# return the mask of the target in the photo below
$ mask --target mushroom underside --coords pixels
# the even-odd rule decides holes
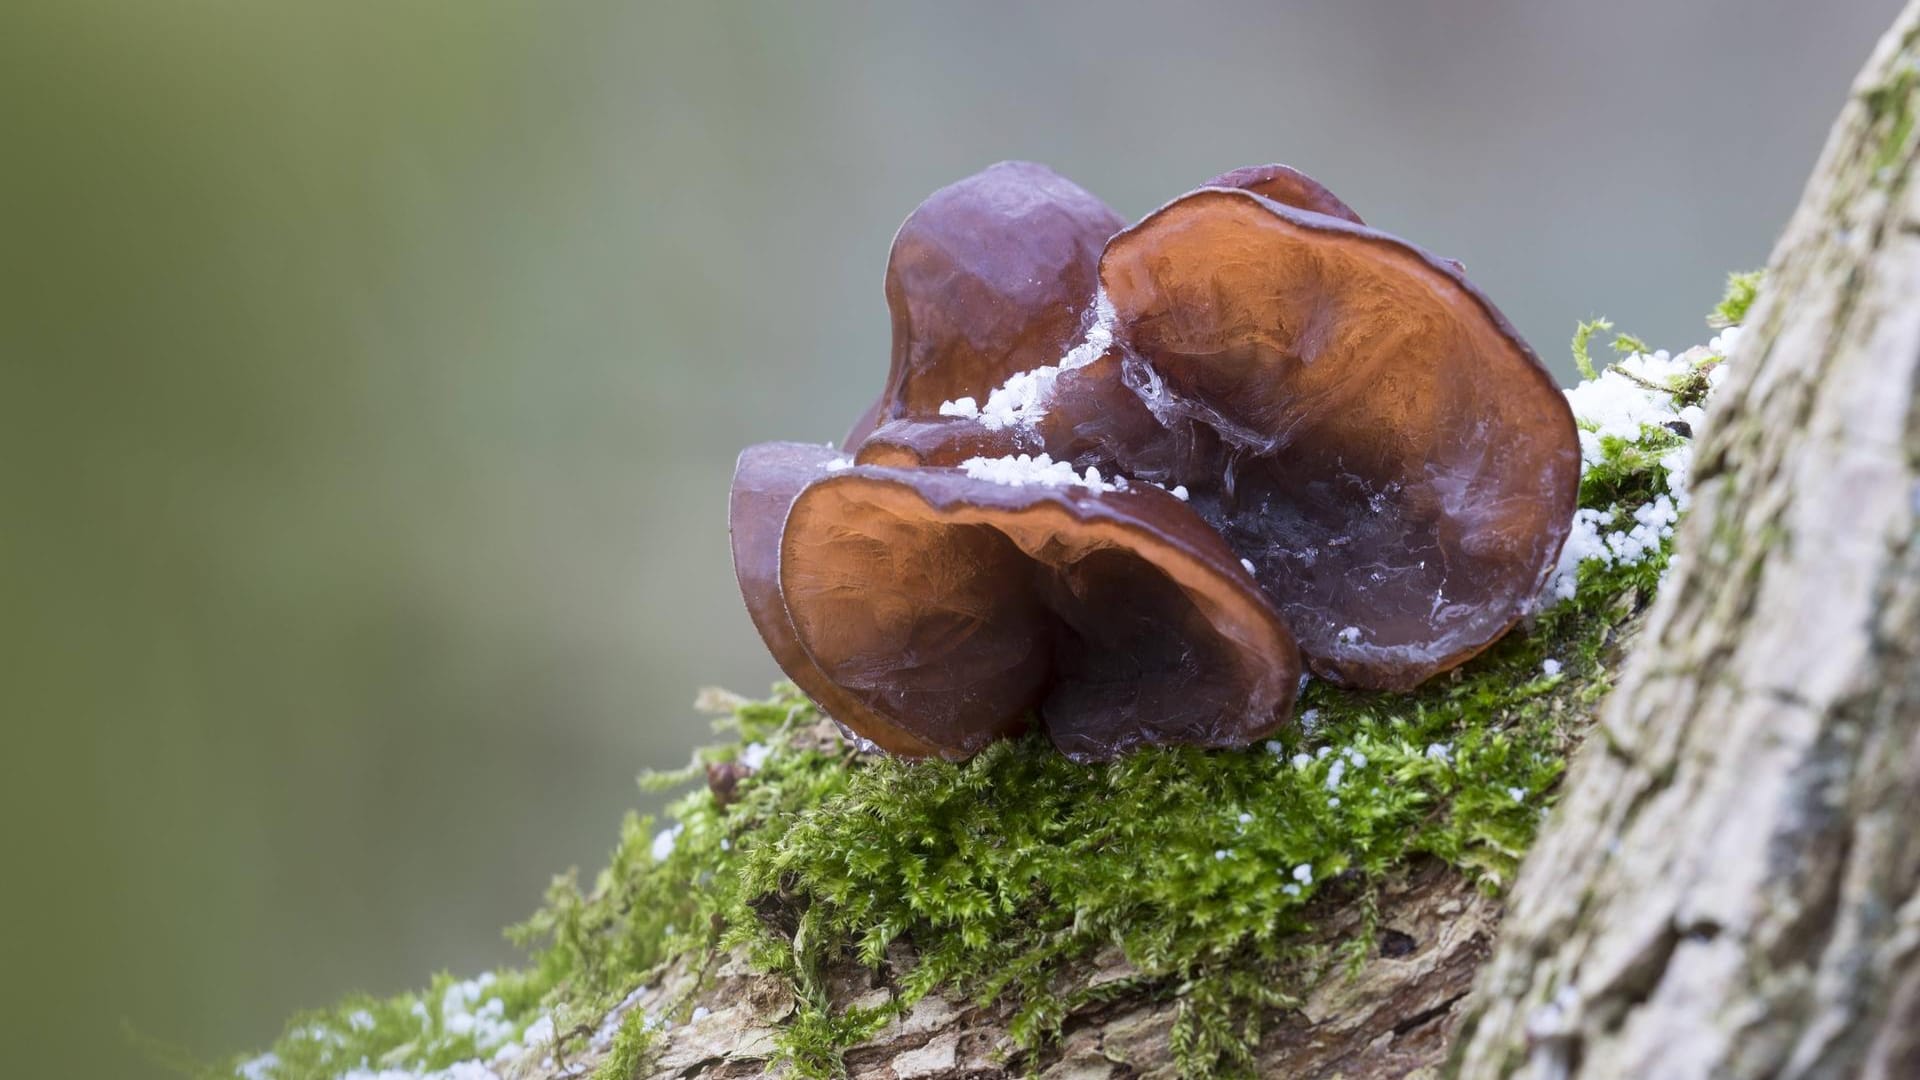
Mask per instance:
[[[1217,536],[1176,500],[1159,492],[1093,492],[1083,488],[1015,487],[970,478],[956,470],[859,467],[810,486],[794,503],[782,547],[780,583],[798,640],[815,666],[864,707],[953,757],[966,757],[1036,716],[1060,750],[1079,760],[1105,759],[1142,744],[1245,745],[1283,723],[1297,687],[1298,654],[1289,634]]]
[[[1447,262],[1370,228],[1283,206],[1246,191],[1209,188],[1176,200],[1110,241],[1101,265],[1102,285],[1116,313],[1122,376],[1168,432],[1209,431],[1218,442],[1188,434],[1173,477],[1191,490],[1198,511],[1256,568],[1262,585],[1289,622],[1315,673],[1349,685],[1403,690],[1479,652],[1528,612],[1565,541],[1578,495],[1579,453],[1571,412],[1554,381],[1496,310]],[[1114,449],[1062,450],[1077,466]],[[1129,447],[1106,467],[1130,471]]]

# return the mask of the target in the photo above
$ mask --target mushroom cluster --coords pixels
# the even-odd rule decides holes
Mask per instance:
[[[1370,227],[1323,185],[1279,164],[1229,171],[1128,226],[1100,200],[1042,165],[1008,161],[933,193],[899,229],[886,270],[894,349],[885,387],[839,448],[794,442],[756,445],[740,455],[729,509],[735,570],[752,619],[783,671],[845,729],[896,755],[962,759],[1036,721],[1069,757],[1100,761],[1144,744],[1244,747],[1288,720],[1303,671],[1346,686],[1404,691],[1484,650],[1530,611],[1555,563],[1575,511],[1581,462],[1574,419],[1554,379],[1458,265]]]

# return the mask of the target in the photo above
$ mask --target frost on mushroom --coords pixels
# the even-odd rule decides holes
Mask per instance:
[[[1081,332],[1095,292],[1097,260],[1107,239],[1125,223],[1100,200],[1050,169],[1030,162],[1002,162],[934,193],[900,226],[888,261],[885,292],[893,323],[892,365],[880,398],[847,437],[851,450],[878,424],[904,417],[938,416],[942,403],[970,397],[983,402],[1012,375],[1033,370],[1059,358]]]

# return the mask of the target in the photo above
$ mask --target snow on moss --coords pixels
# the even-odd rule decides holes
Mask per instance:
[[[1622,469],[1637,468],[1638,458],[1649,457],[1658,468],[1643,471],[1652,475],[1652,497],[1634,506],[1586,504],[1576,511],[1569,537],[1547,582],[1542,603],[1548,606],[1575,598],[1582,566],[1620,567],[1640,564],[1666,553],[1679,517],[1691,502],[1688,490],[1693,437],[1706,417],[1705,404],[1724,378],[1727,358],[1741,331],[1732,325],[1703,345],[1681,352],[1632,350],[1616,363],[1565,392],[1579,427],[1583,477],[1604,484]],[[1575,354],[1585,360],[1585,338],[1576,336]]]

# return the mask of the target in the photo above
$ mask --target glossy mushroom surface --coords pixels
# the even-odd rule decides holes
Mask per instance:
[[[753,624],[781,670],[833,719],[892,753],[917,757],[933,755],[937,748],[874,715],[815,666],[800,645],[779,588],[780,540],[793,500],[807,484],[831,474],[833,465],[845,459],[833,448],[816,443],[773,442],[748,447],[738,458],[729,503],[729,532],[737,581]]]
[[[877,720],[883,733],[903,732],[951,759],[965,758],[1037,716],[1058,748],[1077,760],[1104,760],[1143,744],[1246,745],[1284,723],[1297,689],[1300,656],[1287,629],[1223,540],[1182,502],[1156,489],[1096,490],[1085,485],[1005,484],[953,469],[856,466],[811,483],[792,503],[781,543],[779,585],[796,639],[810,664],[863,709],[864,717],[841,722],[885,745],[862,725]]]
[[[1573,417],[1558,386],[1494,307],[1448,263],[1381,232],[1237,190],[1203,189],[1175,201],[1113,239],[1101,262],[1101,282],[1115,310],[1121,346],[1139,360],[1128,370],[1130,385],[1170,432],[1188,424],[1209,429],[1221,440],[1215,459],[1193,454],[1183,464],[1195,508],[1246,559],[1295,634],[1315,673],[1349,685],[1405,690],[1481,651],[1529,610],[1566,537],[1577,498],[1579,457]]]
[[[1327,215],[1357,224],[1364,224],[1359,215],[1325,186],[1299,170],[1279,163],[1238,168],[1222,174],[1206,182],[1201,187],[1240,189],[1250,191],[1280,204]]]
[[[885,293],[892,318],[893,345],[890,371],[880,397],[850,432],[844,446],[855,448],[875,426],[901,417],[934,417],[941,403],[969,396],[982,400],[1011,375],[1057,361],[1081,336],[1097,285],[1097,264],[1106,241],[1126,223],[1095,196],[1041,165],[1018,161],[1001,163],[933,193],[909,216],[896,235],[888,262]]]

